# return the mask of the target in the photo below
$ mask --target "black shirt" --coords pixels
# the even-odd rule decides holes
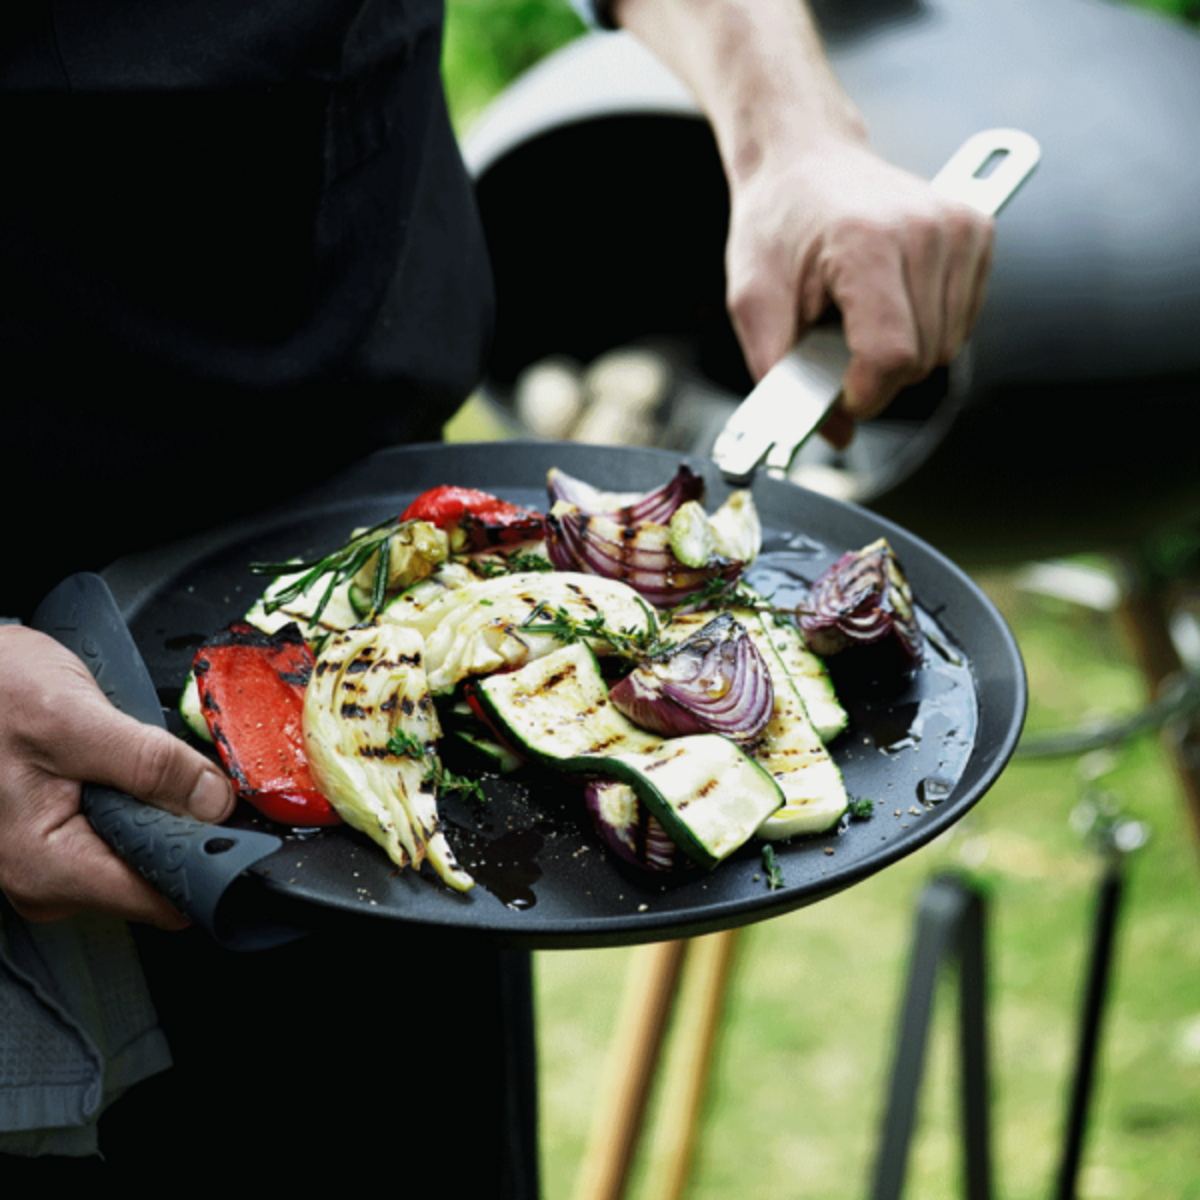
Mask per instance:
[[[471,188],[455,144],[439,78],[441,0],[39,0],[0,15],[0,81],[6,181],[0,192],[0,348],[4,360],[1,611],[23,612],[60,577],[79,569],[98,569],[115,556],[260,508],[389,442],[431,439],[478,379],[491,328],[491,281]]]

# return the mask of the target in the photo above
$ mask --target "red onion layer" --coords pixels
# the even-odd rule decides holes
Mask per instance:
[[[598,833],[605,846],[626,863],[657,873],[667,872],[686,866],[688,861],[678,850],[656,818],[648,811],[628,785],[613,780],[592,780],[585,789],[586,803]]]
[[[920,665],[923,657],[924,637],[916,617],[911,590],[899,564],[886,540],[882,538],[861,550],[845,554],[813,584],[805,607],[798,612],[798,621],[810,650],[825,657],[853,648],[892,642],[901,653],[902,661],[910,670]]]
[[[619,580],[631,586],[655,607],[670,607],[681,603],[717,578],[733,582],[743,573],[744,563],[716,557],[702,567],[686,567],[672,551],[670,530],[666,525],[644,522],[637,525],[623,525],[606,516],[591,516],[561,503],[546,520],[546,545],[548,556],[557,570],[587,573]]]
[[[666,525],[679,506],[690,500],[703,500],[705,488],[704,480],[682,463],[674,477],[662,486],[644,493],[613,493],[605,492],[556,468],[551,468],[547,476],[547,489],[552,505],[563,501],[588,516],[607,516],[620,525],[634,525],[644,522]]]
[[[682,642],[647,660],[614,686],[608,695],[614,706],[641,727],[667,737],[716,732],[744,745],[756,740],[768,723],[774,710],[774,691],[769,669],[747,631],[728,613],[722,613]]]

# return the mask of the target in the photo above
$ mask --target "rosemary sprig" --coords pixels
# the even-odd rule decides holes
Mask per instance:
[[[639,662],[653,654],[659,647],[657,619],[644,601],[640,602],[647,616],[647,627],[641,629],[629,627],[615,629],[608,624],[603,614],[585,618],[574,617],[562,606],[552,608],[544,601],[538,603],[520,627],[552,636],[566,646],[590,639],[604,641],[619,656]]]
[[[328,582],[309,619],[309,626],[316,624],[340,584],[354,577],[373,555],[379,553],[372,579],[371,599],[372,612],[378,611],[384,603],[390,560],[390,537],[396,526],[396,518],[391,517],[367,529],[333,552],[318,559],[300,563],[252,563],[249,568],[253,574],[289,575],[299,573],[298,577],[264,601],[265,612],[274,612],[307,592],[321,579],[328,575]]]
[[[413,759],[424,764],[427,770],[422,782],[430,783],[439,796],[451,791],[459,791],[468,799],[473,799],[481,803],[486,802],[487,798],[480,781],[456,774],[446,769],[435,752],[430,751],[417,739],[401,731],[395,731],[387,743],[388,753]]]

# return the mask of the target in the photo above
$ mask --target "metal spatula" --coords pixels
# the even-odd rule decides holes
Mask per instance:
[[[799,344],[768,372],[735,411],[714,443],[712,457],[729,484],[745,486],[761,466],[772,476],[783,477],[799,449],[825,419],[839,397],[850,355],[841,325],[812,328]],[[960,147],[931,182],[936,189],[989,215],[996,215],[1034,169],[1040,157],[1040,148],[1034,137],[1015,129],[992,129],[975,134]]]

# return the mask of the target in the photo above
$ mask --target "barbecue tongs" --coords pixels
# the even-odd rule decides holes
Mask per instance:
[[[840,324],[818,326],[764,376],[731,416],[714,444],[712,457],[729,484],[746,486],[761,466],[773,477],[784,477],[800,447],[821,424],[839,398],[850,355]],[[1041,149],[1034,137],[1015,129],[996,129],[979,132],[966,141],[932,180],[934,188],[989,215],[996,215],[1038,164]]]

